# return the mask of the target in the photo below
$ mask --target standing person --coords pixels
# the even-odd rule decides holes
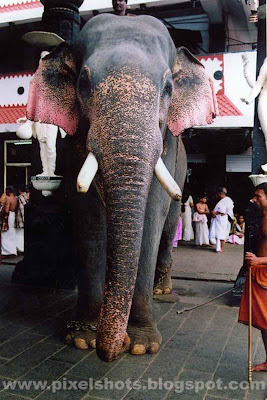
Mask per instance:
[[[18,201],[15,195],[15,191],[12,185],[6,188],[6,200],[3,209],[3,218],[7,223],[4,224],[4,229],[2,224],[1,241],[1,252],[2,256],[11,255],[17,255],[16,242],[15,219],[15,210],[17,206]]]
[[[190,195],[189,195],[188,191],[184,190],[182,198],[182,240],[187,241],[194,239],[194,234],[192,224],[192,214],[191,209],[194,205],[192,196]]]
[[[24,185],[20,185],[18,189],[19,193],[19,196],[17,197],[18,201],[18,205],[17,209],[15,222],[16,232],[16,241],[17,251],[22,253],[23,251],[24,253],[24,207],[28,202],[28,198]]]
[[[207,221],[207,216],[210,212],[207,204],[207,197],[205,196],[201,196],[198,203],[196,205],[196,211],[193,216],[193,220],[195,223],[195,246],[209,245],[209,231]]]
[[[220,187],[217,192],[217,196],[219,200],[214,209],[211,213],[212,218],[211,223],[210,230],[209,234],[211,243],[215,244],[214,242],[216,241],[216,252],[222,252],[225,242],[229,235],[229,228],[228,215],[232,220],[234,217],[233,210],[234,204],[231,198],[227,196],[227,189],[224,187]]]
[[[246,252],[245,261],[246,266],[251,269],[252,278],[251,289],[252,313],[252,326],[261,330],[262,337],[266,354],[266,361],[262,363],[252,367],[252,371],[267,371],[267,183],[265,182],[255,187],[255,194],[253,200],[257,207],[262,210],[263,213],[262,220],[258,234],[258,245],[255,254],[250,252]],[[239,314],[239,322],[241,323],[248,324],[249,318],[249,296],[248,273],[247,275],[241,300]]]
[[[112,0],[112,4],[114,11],[115,15],[122,16],[126,16],[127,14],[127,4],[128,0]]]

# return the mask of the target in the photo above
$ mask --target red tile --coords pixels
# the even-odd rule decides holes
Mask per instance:
[[[0,6],[0,13],[5,12],[17,11],[34,8],[43,7],[42,3],[38,0],[28,0],[28,2],[23,4],[16,4]]]
[[[2,106],[4,107],[0,107],[0,124],[9,124],[16,123],[16,121],[17,119],[25,116],[26,112],[26,106]]]
[[[219,115],[222,116],[241,116],[243,115],[238,109],[225,94],[219,95],[218,94],[216,95],[219,111]]]

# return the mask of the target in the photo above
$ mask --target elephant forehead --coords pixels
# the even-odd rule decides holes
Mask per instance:
[[[152,81],[154,86],[161,87],[165,71],[170,67],[162,55],[157,57],[150,57],[150,55],[141,48],[136,49],[134,45],[130,44],[124,45],[120,44],[119,46],[111,46],[107,49],[96,50],[89,58],[84,60],[83,64],[83,68],[90,68],[90,74],[92,87],[95,87],[105,79],[112,75],[118,74],[119,79],[121,79],[123,74],[130,75],[130,80],[136,76],[139,80],[140,76],[143,80],[143,76]]]
[[[167,29],[161,22],[154,18],[149,16],[129,17],[119,17],[112,15],[103,15],[105,14],[93,18],[85,24],[82,30],[77,43],[77,52],[82,56],[83,60],[88,60],[94,54],[99,51],[103,55],[105,51],[112,51],[121,46],[123,52],[132,47],[134,55],[141,51],[151,59],[158,60],[161,56],[168,65],[172,66],[176,56],[176,50]]]
[[[114,71],[107,76],[107,78],[98,85],[97,85],[96,89],[100,91],[104,94],[108,93],[111,85],[113,91],[120,92],[122,96],[126,96],[131,95],[135,96],[138,94],[144,94],[147,101],[151,101],[151,97],[154,97],[156,93],[156,87],[153,83],[149,78],[145,76],[136,69],[131,71],[125,68],[119,71]]]
[[[150,78],[141,73],[138,69],[132,69],[124,68],[119,71],[113,71],[95,87],[94,93],[94,97],[98,104],[116,103],[117,105],[127,103],[133,103],[153,105],[158,96],[158,90],[157,88]]]
[[[123,143],[123,152],[127,152],[127,143],[136,143],[136,151],[140,153],[139,148],[140,135],[144,135],[151,144],[155,138],[155,133],[158,129],[159,109],[159,100],[160,98],[158,90],[150,79],[139,72],[134,75],[127,69],[117,72],[111,73],[101,82],[95,87],[89,108],[89,112],[91,125],[90,134],[90,138],[95,137],[102,141],[102,138],[109,138],[107,142],[109,148],[111,143],[119,137],[126,139]],[[118,146],[116,143],[116,152]],[[101,145],[103,149],[103,143]]]

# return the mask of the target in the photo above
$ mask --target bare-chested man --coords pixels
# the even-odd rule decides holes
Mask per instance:
[[[1,236],[1,254],[4,256],[13,255],[17,255],[16,238],[16,233],[14,223],[15,225],[15,210],[17,206],[17,199],[15,195],[15,189],[11,186],[6,187],[6,198],[4,206],[4,211],[3,215],[8,216],[7,221],[6,229],[2,229]]]
[[[256,328],[260,329],[261,331],[266,354],[266,360],[265,362],[252,367],[252,371],[267,371],[267,183],[262,183],[255,188],[255,194],[253,199],[257,206],[262,210],[263,214],[262,222],[259,233],[258,244],[256,255],[249,252],[246,253],[245,258],[246,265],[251,268],[252,280],[252,325]],[[248,279],[246,279],[242,296],[239,313],[239,322],[247,324],[249,319],[248,296]]]
[[[5,204],[5,212],[8,213],[9,211],[13,211],[14,212],[16,208],[17,204],[17,199],[15,195],[15,191],[13,187],[14,186],[8,186],[6,189],[6,196],[7,196]]]
[[[129,0],[112,0],[112,3],[115,15],[121,16],[125,16],[127,13],[127,1]]]

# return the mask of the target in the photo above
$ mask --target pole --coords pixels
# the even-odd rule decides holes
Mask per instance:
[[[248,339],[248,380],[249,386],[251,386],[252,378],[252,365],[251,361],[252,359],[251,355],[252,351],[252,344],[251,346],[252,338],[252,302],[251,279],[251,267],[249,267],[249,273],[248,271],[249,277],[249,320]]]

